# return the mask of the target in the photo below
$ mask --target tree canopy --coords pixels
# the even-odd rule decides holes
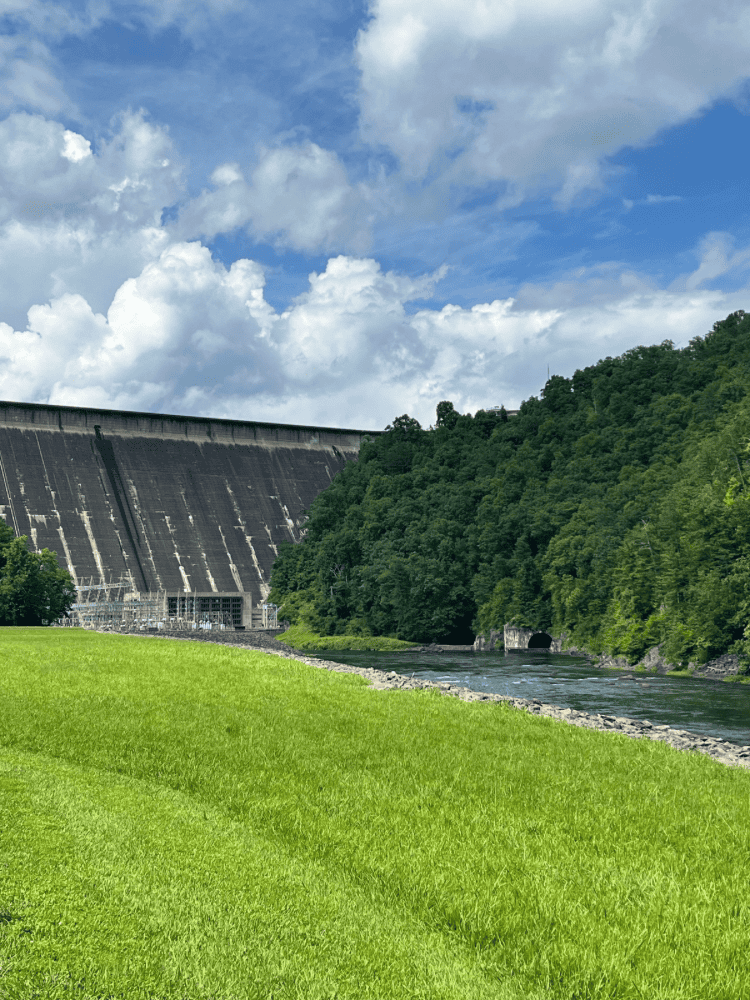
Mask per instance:
[[[321,634],[379,634],[417,641],[470,641],[474,634],[513,621],[567,636],[570,642],[596,652],[624,653],[633,661],[658,642],[672,662],[703,661],[731,649],[750,655],[750,318],[740,311],[715,324],[712,331],[677,350],[670,340],[605,359],[566,378],[552,375],[540,396],[524,401],[517,416],[509,417],[504,410],[461,415],[448,400],[438,404],[435,428],[424,429],[406,414],[361,447],[358,462],[349,464],[311,506],[303,542],[284,546],[272,570],[272,596],[288,619],[304,621]]]
[[[27,535],[15,537],[11,528],[0,518],[0,626],[31,626],[48,625],[66,614],[75,600],[75,592],[70,574],[58,566],[56,553],[45,548],[39,553],[29,552]]]

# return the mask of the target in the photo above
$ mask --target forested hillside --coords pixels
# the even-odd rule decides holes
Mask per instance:
[[[450,403],[440,403],[435,427],[426,431],[408,416],[397,418],[384,434],[362,446],[358,463],[349,464],[312,506],[303,543],[284,546],[273,568],[271,599],[282,605],[282,617],[305,623],[322,634],[389,635],[416,641],[463,642],[512,620],[568,636],[568,642],[595,652],[623,653],[633,661],[658,642],[670,662],[704,661],[729,650],[750,655],[750,317],[740,310],[679,351],[669,341],[603,360],[568,379],[553,375],[540,396],[525,401],[516,417],[480,411],[474,416],[458,414]]]

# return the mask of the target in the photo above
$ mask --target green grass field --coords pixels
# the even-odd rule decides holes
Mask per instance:
[[[330,650],[347,651],[352,650],[375,651],[394,651],[411,649],[417,644],[387,637],[333,636],[322,636],[309,630],[305,626],[293,625],[278,637],[280,641],[299,651],[325,651]]]
[[[588,731],[490,703],[467,703],[429,691],[374,691],[358,676],[328,672],[278,657],[220,646],[60,629],[5,629],[0,632],[0,998],[7,999],[188,1000],[406,998],[717,1000],[750,997],[750,773],[725,767],[705,756],[682,754],[659,743]]]

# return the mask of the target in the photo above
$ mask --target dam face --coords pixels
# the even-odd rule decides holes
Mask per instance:
[[[262,603],[268,592],[271,567],[280,541],[299,541],[306,509],[348,461],[356,459],[361,441],[370,432],[40,405],[0,402],[0,514],[16,533],[29,536],[29,548],[56,550],[59,564],[68,569],[77,585],[126,579],[132,592],[170,594],[172,607],[188,594],[230,604],[237,624],[253,625],[251,607]]]

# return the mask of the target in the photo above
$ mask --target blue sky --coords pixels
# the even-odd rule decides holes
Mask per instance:
[[[750,221],[747,162],[750,149],[750,8],[731,0],[715,10],[694,0],[539,0],[457,0],[252,4],[243,0],[77,1],[0,0],[0,398],[379,429],[404,411],[430,425],[438,401],[449,398],[464,412],[502,403],[510,407],[541,391],[549,371],[563,375],[642,343],[685,343],[737,308],[749,309]]]

